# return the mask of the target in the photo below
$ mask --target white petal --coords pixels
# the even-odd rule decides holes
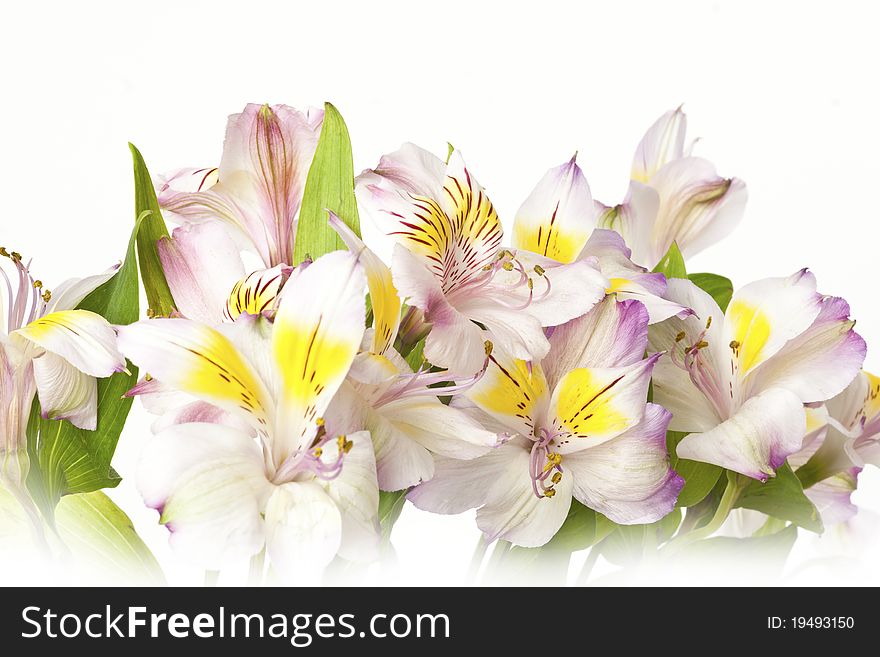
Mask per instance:
[[[79,428],[90,430],[95,430],[97,421],[97,382],[95,378],[83,373],[63,358],[50,352],[46,352],[33,361],[34,367],[34,378],[36,382],[43,417],[57,420],[66,419]]]
[[[375,454],[379,489],[387,491],[396,491],[405,489],[431,479],[434,473],[434,459],[427,449],[411,439],[380,413],[371,412],[366,424],[372,438]]]
[[[223,310],[233,286],[245,273],[239,249],[230,236],[227,228],[218,222],[191,224],[174,229],[172,237],[160,239],[157,244],[158,254],[176,306],[185,317],[210,324],[219,323],[223,318]]]
[[[548,171],[519,209],[515,218],[512,244],[515,248],[533,252],[563,263],[573,262],[581,251],[594,226],[594,207],[589,185],[574,157],[569,162]]]
[[[597,227],[614,231],[620,234],[631,251],[630,257],[635,264],[653,268],[666,252],[654,240],[653,231],[660,205],[660,197],[657,191],[645,184],[631,180],[626,201],[622,204],[612,207],[597,204]]]
[[[234,560],[248,557],[260,550],[264,542],[263,520],[261,514],[272,487],[266,478],[260,449],[249,436],[231,428],[213,424],[184,424],[171,427],[157,435],[147,444],[138,467],[137,484],[146,504],[160,511],[160,521],[171,531],[170,544],[190,559],[202,563],[207,569],[218,569]]]
[[[365,314],[364,291],[366,281],[356,255],[341,250],[322,256],[298,275],[286,288],[276,317],[272,336],[274,357],[283,385],[279,393],[278,425],[284,432],[276,434],[273,449],[276,463],[280,463],[310,440],[317,418],[323,415],[333,396],[345,378],[361,343],[364,331]]]
[[[806,429],[806,421],[802,403],[797,396],[787,390],[774,388],[750,399],[729,419],[710,430],[703,433],[693,433],[687,436],[678,444],[677,453],[680,458],[712,463],[765,482],[785,460],[791,454],[800,450]]]
[[[265,516],[267,553],[272,563],[284,580],[293,581],[303,578],[311,579],[322,571],[336,555],[342,540],[342,517],[334,502],[318,484],[313,482],[292,482],[276,487],[266,506]]]
[[[467,298],[457,304],[456,309],[463,315],[484,325],[488,334],[484,336],[505,353],[522,360],[537,361],[543,358],[549,350],[549,345],[539,320],[530,314],[504,306],[497,299],[485,296]],[[460,344],[454,347],[460,351],[464,345]],[[434,364],[426,348],[425,353]],[[437,329],[435,324],[432,333]],[[457,370],[464,374],[464,370]]]
[[[667,112],[654,122],[645,134],[637,147],[632,164],[631,179],[647,183],[659,169],[668,162],[684,157],[684,145],[687,127],[687,119],[681,107],[674,110]]]
[[[97,377],[105,377],[125,369],[125,360],[119,352],[116,343],[116,334],[112,326],[100,315],[87,310],[67,310],[53,312],[33,321],[23,328],[13,333],[28,339],[49,351],[61,356],[82,372]]]
[[[554,487],[557,493],[552,497],[537,497],[533,491],[529,471],[529,452],[516,446],[498,448],[516,449],[517,455],[501,478],[492,485],[489,502],[477,511],[477,523],[488,541],[505,540],[522,547],[540,547],[549,541],[564,523],[571,505],[573,481],[572,477],[564,477]]]
[[[378,514],[379,495],[376,466],[370,434],[364,431],[349,434],[348,438],[353,445],[349,452],[345,455],[342,470],[339,476],[329,481],[317,481],[334,502],[341,515],[341,541],[338,553],[342,558],[352,561],[371,561],[377,556],[379,533]],[[324,455],[328,459],[335,458],[328,452]]]
[[[672,510],[684,482],[671,468],[666,447],[666,430],[671,414],[658,405],[648,404],[642,421],[618,437],[595,447],[566,456],[563,460],[564,477],[572,477],[574,482],[573,496],[585,505],[600,512],[618,524],[646,524],[660,519]]]
[[[771,387],[781,387],[793,391],[805,402],[816,402],[828,399],[841,392],[853,379],[860,370],[866,356],[866,344],[862,337],[852,330],[855,322],[849,319],[849,306],[842,298],[828,297],[820,302],[820,313],[808,329],[788,342],[774,355],[767,360],[748,377],[747,388],[752,394]]]
[[[119,270],[120,266],[118,264],[99,274],[79,279],[68,279],[51,290],[51,297],[46,307],[46,314],[59,310],[68,310],[76,308],[84,298],[98,287],[110,280]]]
[[[804,333],[814,322],[822,309],[821,296],[816,291],[815,277],[805,269],[791,276],[759,280],[741,288],[734,293],[725,315],[725,338],[738,344],[734,361],[737,376],[741,381],[749,373],[782,349],[785,343]]]

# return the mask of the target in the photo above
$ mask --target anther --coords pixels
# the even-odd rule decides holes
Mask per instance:
[[[686,333],[684,331],[680,331],[675,337],[675,341],[676,343],[681,341],[686,337]]]
[[[740,344],[737,340],[733,340],[729,343],[729,347],[733,350],[739,349],[740,345]]]
[[[51,291],[47,290],[41,295],[44,302],[48,303],[51,298]]]
[[[36,289],[41,289],[43,285],[42,281],[38,279],[33,282],[33,287]]]
[[[544,491],[544,496],[548,498],[550,498],[554,497],[556,493],[555,489],[551,487]]]
[[[508,261],[506,261],[502,264],[502,268],[506,271],[512,271],[514,267],[512,262]]]
[[[543,268],[539,265],[535,265],[534,268],[534,272],[540,276],[542,277],[545,272],[544,268]]]
[[[707,320],[706,325],[706,329],[709,329],[712,323],[712,316],[710,315]]]
[[[325,423],[325,422],[323,417],[319,417],[315,419],[315,425],[319,427],[323,427]]]
[[[490,356],[492,354],[493,348],[493,344],[491,341],[487,340],[484,343],[484,348],[486,356]]]
[[[560,472],[556,472],[551,478],[551,480],[553,484],[557,484],[561,481],[562,477],[562,475]]]
[[[0,247],[0,256],[7,257],[9,257],[9,254],[6,248],[4,247]]]
[[[694,344],[694,348],[698,350],[701,349],[708,347],[708,342],[704,340],[702,340],[695,345]]]
[[[17,252],[14,251],[9,254],[9,256],[13,261],[18,262],[21,260],[21,254]]]
[[[527,280],[527,285],[529,290],[533,290],[534,282],[533,284],[533,279],[529,278]]]

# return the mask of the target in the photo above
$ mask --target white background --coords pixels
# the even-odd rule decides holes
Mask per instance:
[[[714,161],[723,175],[743,177],[751,193],[745,220],[731,238],[694,258],[688,268],[727,274],[736,284],[809,266],[817,274],[821,291],[846,296],[869,344],[880,342],[876,255],[880,230],[877,197],[880,101],[877,94],[878,16],[871,3],[749,2],[528,2],[228,2],[81,2],[31,2],[6,5],[0,24],[0,59],[3,63],[0,141],[1,243],[34,258],[33,272],[49,283],[102,270],[121,256],[133,221],[131,167],[126,141],[138,145],[154,173],[189,165],[213,165],[219,161],[226,117],[250,102],[284,103],[300,107],[331,101],[343,112],[352,136],[356,171],[375,164],[380,156],[409,140],[444,154],[446,141],[455,143],[507,222],[545,169],[567,160],[576,149],[596,198],[618,203],[625,191],[632,152],[644,129],[662,112],[685,102],[692,135],[703,137],[695,152]],[[459,583],[477,534],[470,517],[439,518],[407,509],[394,534],[404,582]],[[176,582],[199,580],[169,552],[154,512],[144,509],[131,483],[138,451],[148,436],[146,415],[136,405],[114,464],[126,479],[114,494]],[[880,476],[866,471],[856,500],[866,508],[880,510]],[[880,350],[869,348],[867,368],[880,369]]]

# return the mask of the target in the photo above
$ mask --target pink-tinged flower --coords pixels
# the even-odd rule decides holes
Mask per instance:
[[[497,213],[482,187],[475,180],[457,151],[452,153],[448,163],[409,143],[396,152],[383,157],[375,170],[365,172],[356,180],[359,204],[396,243],[392,263],[395,287],[410,304],[422,310],[432,327],[425,346],[425,356],[434,364],[466,375],[479,371],[485,362],[487,341],[520,360],[540,360],[550,348],[542,328],[559,325],[588,311],[603,295],[608,283],[590,260],[563,264],[537,253],[502,248],[503,232]]]
[[[678,444],[679,457],[713,463],[765,482],[788,457],[802,448],[806,425],[803,404],[826,401],[844,389],[861,367],[866,351],[864,340],[854,331],[845,300],[817,294],[815,277],[805,269],[789,277],[764,279],[747,285],[735,293],[725,315],[711,297],[688,280],[670,279],[668,291],[671,300],[693,309],[695,315],[684,319],[672,318],[650,328],[650,350],[670,352],[658,362],[654,372],[654,399],[672,412],[671,430],[693,432]]]
[[[233,230],[240,240],[254,249],[262,259],[266,268],[292,264],[297,218],[307,175],[316,148],[323,116],[323,111],[311,109],[305,113],[284,105],[264,105],[248,104],[242,113],[229,116],[220,168],[181,169],[160,180],[157,191],[160,205],[167,215],[184,223],[220,222]]]
[[[569,162],[548,171],[519,209],[515,219],[512,244],[515,248],[534,252],[562,263],[584,260],[595,262],[609,282],[606,292],[620,299],[638,299],[648,308],[651,323],[661,321],[673,315],[686,316],[690,311],[665,299],[666,279],[662,274],[648,272],[645,268],[635,265],[630,258],[631,253],[620,235],[612,231],[596,228],[597,214],[588,183],[573,157]]]
[[[218,568],[232,558],[250,556],[265,547],[274,566],[284,577],[297,578],[320,571],[337,554],[351,560],[371,559],[376,549],[378,492],[373,452],[368,432],[343,435],[325,412],[348,372],[363,338],[365,316],[363,271],[356,255],[333,251],[303,269],[285,286],[276,314],[241,314],[233,321],[212,326],[183,318],[145,320],[119,329],[119,347],[167,389],[183,392],[237,418],[238,423],[217,424],[205,409],[180,423],[170,423],[147,445],[138,473],[138,486],[147,504],[160,511],[160,521],[171,531],[172,546],[210,568]]]
[[[679,108],[662,115],[648,130],[637,148],[632,167],[630,188],[623,203],[611,208],[598,203],[598,226],[616,231],[622,235],[636,263],[653,268],[675,241],[686,259],[727,236],[741,220],[747,199],[746,185],[738,178],[720,178],[713,165],[704,159],[690,155],[691,148],[685,146],[686,116]]]
[[[482,379],[465,393],[470,411],[485,426],[508,436],[507,442],[484,456],[468,461],[438,457],[433,479],[415,488],[408,496],[417,507],[439,513],[457,513],[477,507],[477,524],[488,540],[503,539],[524,547],[541,546],[552,538],[566,519],[573,498],[620,524],[650,523],[661,518],[673,509],[684,480],[671,470],[666,447],[666,431],[671,415],[660,406],[646,402],[646,394],[657,355],[646,359],[648,314],[642,304],[631,300],[620,302],[608,297],[585,315],[552,330],[551,348],[544,360],[530,364],[499,351],[490,356],[491,363]]]
[[[437,397],[439,390],[445,395],[457,394],[475,380],[455,386],[448,371],[433,372],[426,366],[415,372],[392,346],[399,328],[401,305],[389,268],[334,214],[330,212],[330,222],[351,251],[359,257],[366,275],[373,312],[373,327],[366,332],[360,353],[356,356],[346,380],[327,412],[327,417],[339,423],[343,431],[369,430],[375,452],[378,483],[381,490],[399,491],[431,479],[434,471],[434,454],[452,458],[467,459],[483,455],[498,444],[498,435],[483,428],[478,422],[462,411],[443,404]]]

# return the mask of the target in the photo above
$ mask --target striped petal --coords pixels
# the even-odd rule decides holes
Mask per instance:
[[[238,319],[242,314],[251,315],[259,315],[263,313],[271,313],[275,311],[279,302],[282,289],[291,274],[292,269],[285,265],[279,265],[273,268],[252,272],[238,281],[231,287],[231,291],[226,299],[223,312],[224,319],[231,321]]]
[[[581,170],[576,163],[576,155],[570,161],[547,172],[517,212],[514,223],[512,246],[547,257],[562,263],[569,263],[576,260],[594,227],[594,207],[589,185]]]
[[[377,255],[371,251],[353,231],[331,211],[328,221],[352,253],[358,256],[363,267],[369,290],[374,319],[373,324],[374,330],[370,353],[382,356],[393,344],[399,327],[401,307],[401,302],[393,282],[391,271]]]
[[[644,413],[648,387],[654,365],[660,355],[656,355],[629,366],[606,368],[581,368],[570,371],[559,382],[554,389],[549,411],[557,437],[554,444],[555,451],[566,454],[597,446],[619,435],[642,420]]]
[[[471,402],[507,427],[510,432],[526,436],[533,436],[536,428],[546,412],[549,394],[546,380],[539,362],[530,363],[512,357],[501,349],[489,356],[489,364],[484,374],[465,394]]]
[[[272,351],[282,382],[276,426],[284,430],[276,435],[273,447],[276,463],[281,463],[311,439],[317,420],[322,416],[336,391],[346,376],[362,340],[365,318],[364,290],[366,282],[358,256],[347,252],[337,251],[323,256],[303,270],[286,289],[276,316],[272,338]]]
[[[251,242],[268,267],[280,264],[291,264],[296,221],[306,177],[317,143],[324,112],[312,111],[305,114],[284,105],[264,105],[248,104],[242,113],[229,116],[223,154],[215,184],[210,184],[215,175],[212,169],[202,170],[203,181],[197,187],[198,191],[183,191],[194,185],[174,185],[181,182],[181,175],[161,183],[158,192],[160,205],[169,213],[187,222],[220,221],[236,229]]]
[[[264,382],[254,368],[231,340],[216,329],[191,320],[162,318],[138,322],[128,326],[119,327],[119,343],[122,350],[133,362],[167,387],[188,393],[199,399],[215,404],[241,417],[258,429],[265,431],[271,422],[272,400]]]
[[[57,354],[84,373],[96,377],[106,377],[116,372],[125,371],[125,360],[117,348],[116,333],[111,325],[100,315],[87,310],[66,310],[49,313],[13,333],[35,343],[47,351]]]

